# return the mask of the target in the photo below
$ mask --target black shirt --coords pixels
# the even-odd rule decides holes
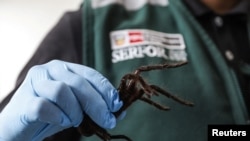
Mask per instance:
[[[223,15],[217,14],[210,9],[199,0],[183,0],[192,13],[197,20],[205,30],[212,39],[217,46],[221,53],[224,57],[230,67],[231,67],[235,70],[240,83],[240,85],[247,107],[250,107],[250,79],[249,75],[244,74],[239,70],[239,66],[243,63],[250,64],[250,53],[249,36],[248,34],[249,30],[247,26],[248,22],[247,19],[250,7],[249,0],[242,0],[232,9]],[[250,108],[248,108],[248,112],[250,116]]]
[[[250,56],[248,55],[250,52],[248,32],[247,25],[247,18],[249,10],[249,4],[248,0],[243,0],[231,10],[225,14],[221,15],[215,13],[202,3],[198,0],[184,0],[186,4],[197,20],[210,36],[218,47],[225,58],[231,66],[234,61],[242,61],[250,63]]]

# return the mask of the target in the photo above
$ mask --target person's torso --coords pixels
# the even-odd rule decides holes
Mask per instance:
[[[194,102],[195,107],[187,107],[161,95],[157,97],[151,97],[156,101],[171,108],[171,111],[162,111],[142,101],[135,102],[132,106],[127,109],[127,116],[122,120],[117,122],[117,127],[109,132],[112,134],[123,134],[128,136],[133,140],[137,141],[168,140],[180,141],[187,140],[197,140],[202,141],[207,139],[207,124],[245,124],[247,120],[246,108],[243,101],[236,77],[233,71],[229,68],[213,42],[205,32],[194,19],[180,0],[153,0],[149,1],[145,0],[139,1],[128,0],[123,2],[110,0],[103,1],[99,0],[93,0],[84,2],[84,25],[83,23],[84,36],[83,61],[85,65],[91,66],[101,72],[106,77],[117,87],[119,86],[122,76],[133,71],[141,66],[175,62],[188,61],[187,65],[178,68],[143,72],[142,76],[151,84],[157,85],[175,95]],[[96,140],[98,137],[94,136],[83,139],[87,141]]]

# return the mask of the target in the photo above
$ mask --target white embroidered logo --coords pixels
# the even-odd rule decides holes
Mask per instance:
[[[114,31],[110,33],[111,42],[112,56],[112,62],[114,63],[122,61],[136,58],[151,57],[159,57],[163,58],[167,60],[178,61],[186,61],[187,59],[185,50],[185,46],[183,38],[184,37],[180,34],[172,34],[164,33],[156,31],[144,29],[128,29],[124,30]]]

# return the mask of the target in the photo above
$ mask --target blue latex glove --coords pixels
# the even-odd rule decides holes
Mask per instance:
[[[22,84],[16,92],[11,100],[0,115],[0,141],[39,141],[55,133],[72,126],[77,127],[84,118],[83,111],[87,114],[99,125],[104,128],[113,128],[116,124],[116,119],[112,113],[121,109],[122,103],[119,99],[117,90],[111,85],[109,81],[96,71],[85,66],[55,60],[46,64],[33,67],[28,73],[27,76]]]

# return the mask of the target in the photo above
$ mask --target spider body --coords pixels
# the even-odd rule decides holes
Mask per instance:
[[[169,107],[156,102],[151,100],[151,96],[159,96],[159,94],[161,94],[178,102],[187,106],[193,106],[193,103],[182,99],[176,96],[171,94],[163,89],[155,85],[148,84],[140,75],[141,72],[149,71],[154,70],[159,70],[167,68],[175,68],[183,65],[187,63],[188,62],[180,62],[182,63],[171,64],[167,64],[169,63],[154,65],[146,66],[142,66],[137,69],[132,73],[127,74],[122,77],[118,90],[120,98],[123,102],[123,105],[120,110],[113,114],[117,117],[124,111],[133,103],[137,100],[141,100],[161,110],[167,110],[171,109]],[[78,128],[79,132],[84,135],[86,136],[90,136],[94,134],[95,134],[100,137],[103,141],[108,141],[114,139],[123,139],[128,141],[132,141],[131,139],[124,135],[111,135],[104,129],[99,126],[95,123],[87,116],[86,116],[81,124]]]

